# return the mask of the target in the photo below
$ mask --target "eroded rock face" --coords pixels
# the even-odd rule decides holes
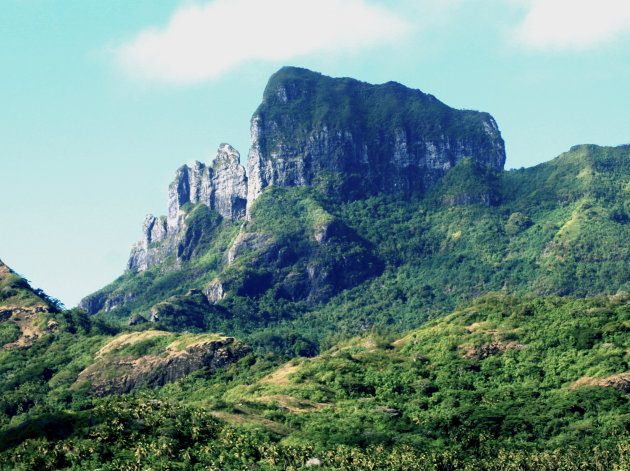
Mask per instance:
[[[224,258],[224,262],[226,262],[228,266],[233,264],[236,259],[237,258],[244,253],[249,252],[259,251],[259,261],[262,254],[269,255],[264,258],[273,258],[273,252],[277,252],[277,247],[266,234],[241,232],[234,241]]]
[[[249,208],[264,188],[271,185],[286,187],[320,184],[322,179],[331,178],[347,198],[376,193],[424,192],[460,160],[469,156],[479,164],[501,170],[505,162],[504,144],[494,119],[487,113],[455,110],[445,105],[434,97],[392,82],[381,85],[372,85],[349,79],[334,79],[304,69],[283,68],[271,78],[265,92],[263,102],[251,120],[251,146],[248,162],[248,188],[247,203]]]
[[[183,347],[175,342],[164,349],[160,355],[145,355],[138,358],[119,357],[113,356],[107,350],[107,346],[98,353],[94,363],[79,374],[77,383],[87,381],[91,383],[90,390],[94,395],[100,397],[113,394],[124,394],[141,387],[155,387],[174,382],[187,375],[202,368],[207,368],[211,371],[226,367],[251,352],[251,348],[230,337],[222,337],[217,339],[200,340],[188,346]],[[138,339],[147,333],[137,333]],[[173,335],[165,332],[158,335]],[[113,377],[107,371],[116,373]]]
[[[209,302],[214,304],[224,298],[226,294],[224,288],[223,284],[219,278],[216,278],[208,284],[204,292]]]
[[[152,215],[147,215],[143,223],[143,237],[132,249],[127,268],[143,271],[159,263],[172,254],[177,252],[182,245],[190,246],[189,234],[184,231],[186,212],[181,208],[188,203],[196,204],[200,202],[219,213],[222,217],[232,220],[242,219],[245,215],[247,190],[247,181],[244,168],[240,163],[240,155],[230,144],[221,144],[211,166],[196,162],[192,167],[184,166],[177,171],[175,178],[169,188],[168,201],[169,216],[157,218]]]
[[[78,305],[78,307],[85,310],[90,314],[94,314],[102,310],[106,312],[109,312],[129,302],[133,301],[136,297],[135,293],[123,292],[97,292],[82,299]]]
[[[233,220],[241,219],[245,214],[245,208],[247,193],[247,184],[244,167],[240,163],[240,155],[230,144],[221,144],[212,165],[207,167],[198,161],[192,167],[184,166],[177,171],[175,179],[169,188],[169,213],[168,220],[171,225],[176,224],[182,206],[188,202],[193,203],[202,202],[212,209],[220,213],[223,217]]]

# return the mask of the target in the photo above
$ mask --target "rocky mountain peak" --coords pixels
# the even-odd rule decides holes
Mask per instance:
[[[452,109],[431,95],[408,88],[396,82],[374,85],[349,78],[333,78],[305,69],[285,66],[271,77],[265,89],[262,102],[251,118],[251,144],[246,172],[240,161],[240,153],[227,143],[222,143],[210,165],[199,162],[179,168],[168,190],[168,215],[159,218],[149,214],[144,220],[142,238],[132,249],[127,269],[143,271],[163,261],[172,254],[176,254],[175,269],[195,254],[200,241],[209,239],[222,218],[234,221],[253,216],[252,205],[268,186],[289,187],[316,186],[340,202],[364,198],[381,193],[424,194],[463,159],[470,158],[474,164],[485,168],[502,169],[505,161],[505,149],[497,124],[488,113]],[[112,296],[98,293],[81,302],[91,312],[114,309],[134,299],[135,292]],[[193,206],[200,203],[219,214],[220,218],[208,215],[208,224],[188,218]],[[448,204],[476,202],[492,203],[485,191],[478,199],[457,193]],[[226,254],[235,253],[244,236],[233,240]]]
[[[176,173],[175,178],[169,187],[169,212],[168,221],[170,226],[178,226],[182,214],[181,209],[185,204],[201,202],[220,213],[223,217],[234,220],[242,218],[244,214],[247,188],[245,169],[240,163],[240,154],[231,145],[223,143],[219,148],[216,156],[210,166],[197,161],[191,167],[184,165]]]
[[[240,153],[229,144],[223,142],[219,147],[216,156],[212,162],[213,169],[234,168],[240,166]]]
[[[160,262],[176,251],[182,244],[186,245],[185,219],[186,215],[185,205],[201,203],[218,212],[223,218],[234,220],[243,218],[245,214],[247,187],[247,180],[244,167],[240,164],[240,155],[230,144],[222,143],[219,148],[215,157],[209,166],[197,161],[192,166],[184,165],[178,169],[168,191],[168,216],[159,218],[149,214],[145,217],[142,228],[142,238],[132,249],[127,268],[142,271]]]
[[[505,148],[496,121],[487,113],[450,108],[431,95],[391,82],[380,85],[373,85],[348,78],[332,78],[304,69],[286,66],[271,77],[265,90],[262,103],[251,119],[251,146],[248,162],[248,186],[247,203],[249,208],[265,187],[273,185],[288,187],[320,184],[324,181],[332,182],[345,198],[352,199],[376,193],[425,193],[463,157],[471,157],[477,164],[501,170],[505,162]]]

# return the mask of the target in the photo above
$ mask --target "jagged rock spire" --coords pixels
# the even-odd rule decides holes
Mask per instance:
[[[185,165],[178,169],[174,180],[169,187],[168,196],[168,216],[158,218],[152,215],[147,215],[143,223],[143,234],[141,239],[132,249],[127,268],[142,271],[160,262],[176,251],[178,246],[185,239],[184,222],[185,212],[182,208],[185,204],[201,202],[231,221],[245,217],[247,190],[247,180],[244,167],[240,163],[240,154],[231,145],[224,143],[219,146],[216,156],[208,167],[200,162],[195,162],[192,167]]]

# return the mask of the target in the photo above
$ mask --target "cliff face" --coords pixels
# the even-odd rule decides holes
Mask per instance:
[[[346,78],[331,78],[303,69],[285,67],[272,76],[264,92],[263,101],[251,120],[251,146],[246,174],[238,152],[228,144],[222,144],[211,166],[197,162],[191,167],[181,166],[169,188],[167,217],[147,216],[143,224],[143,237],[132,249],[127,269],[142,271],[157,264],[184,246],[191,247],[191,240],[185,229],[184,205],[202,203],[225,218],[235,220],[242,219],[264,188],[273,185],[284,187],[319,185],[345,198],[352,199],[379,193],[423,193],[432,186],[463,158],[468,157],[478,165],[502,170],[505,160],[504,144],[494,119],[487,113],[455,110],[445,105],[434,97],[392,82],[381,85],[373,85]]]
[[[304,69],[283,68],[272,77],[267,85],[262,103],[251,120],[251,146],[248,163],[248,209],[265,187],[272,185],[287,187],[327,183],[349,199],[377,193],[424,192],[435,185],[438,180],[463,157],[471,157],[477,164],[501,170],[505,162],[504,144],[494,119],[487,113],[455,110],[445,105],[434,97],[392,82],[381,85],[371,85],[351,79],[334,79]]]
[[[244,167],[240,163],[240,154],[228,144],[222,144],[210,168],[197,161],[190,169],[187,165],[179,169],[173,182],[169,188],[169,209],[168,224],[173,225],[177,222],[182,206],[189,202],[194,203],[201,202],[220,213],[223,217],[233,220],[240,219],[244,216],[247,193],[247,185]]]
[[[180,257],[187,247],[194,245],[194,235],[186,230],[184,205],[202,203],[210,209],[218,212],[222,217],[232,220],[238,220],[245,216],[247,189],[247,181],[244,168],[240,163],[240,154],[228,144],[221,144],[211,167],[196,161],[192,168],[185,165],[178,170],[168,192],[168,217],[156,217],[148,214],[143,223],[143,237],[132,249],[127,268],[142,271],[159,263],[173,253],[177,252]]]

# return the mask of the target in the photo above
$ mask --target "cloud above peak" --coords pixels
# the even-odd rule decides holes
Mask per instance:
[[[626,0],[528,0],[526,16],[516,31],[516,39],[526,47],[537,50],[584,50],[610,42],[622,35],[630,33],[630,2]]]
[[[411,30],[411,24],[382,6],[370,4],[364,0],[237,0],[215,0],[204,4],[191,4],[176,10],[165,27],[145,29],[129,40],[115,48],[117,60],[124,70],[134,78],[172,84],[189,84],[215,78],[248,61],[286,61],[299,56],[314,53],[354,52],[375,45],[395,41]]]

